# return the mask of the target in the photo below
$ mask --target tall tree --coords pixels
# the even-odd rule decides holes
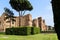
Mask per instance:
[[[54,20],[54,24],[55,30],[57,34],[59,40],[60,40],[60,0],[53,0],[51,1],[52,5],[53,12]]]
[[[19,12],[19,27],[20,25],[20,16],[22,16],[26,13],[24,12],[28,10],[31,11],[33,8],[29,1],[27,0],[10,0],[10,2],[9,2],[13,9],[14,9]]]
[[[10,9],[6,8],[4,8],[5,12],[7,12],[6,14],[5,21],[6,19],[10,19],[10,20],[6,22],[10,22],[10,28],[11,26],[11,22],[15,21],[14,17],[15,19],[14,14]]]

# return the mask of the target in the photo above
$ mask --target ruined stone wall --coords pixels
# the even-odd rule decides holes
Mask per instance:
[[[16,19],[16,27],[20,26],[19,25],[19,17],[14,18]]]
[[[42,30],[43,30],[42,27],[43,29],[43,24],[42,17],[38,17],[38,24],[41,29]]]
[[[4,31],[4,29],[1,17],[0,18],[0,32]]]
[[[33,19],[32,24],[33,27],[39,27],[38,23],[38,19]]]
[[[3,28],[2,32],[4,30],[5,32],[6,27],[4,19],[5,17],[6,12],[2,14],[1,17],[1,24]]]
[[[29,14],[28,14],[24,16],[24,26],[28,26],[32,27],[32,16]]]
[[[20,26],[22,27],[26,26],[30,26],[31,28],[32,24],[32,16],[29,14],[25,15],[20,17]],[[16,20],[16,26],[19,26],[19,17],[17,17]]]
[[[46,27],[46,31],[48,31],[48,27],[49,26],[45,25]]]
[[[7,19],[5,21],[6,13],[5,11],[1,16],[0,19],[1,23],[1,27],[2,25],[4,32],[6,28],[10,28],[10,22],[6,22],[11,20]],[[15,22],[13,25],[11,21],[11,27],[13,27],[14,26],[15,28]]]
[[[46,28],[45,20],[42,19],[42,17],[38,17],[38,21],[39,27],[40,27],[42,31],[47,31],[47,26]]]
[[[46,31],[47,30],[45,22],[45,20],[43,20],[43,29],[42,27],[43,31]]]
[[[20,16],[20,27],[27,27],[25,26],[33,27],[40,27],[42,31],[46,31],[47,29],[47,27],[45,23],[45,20],[42,19],[42,17],[38,17],[37,19],[33,19],[32,21],[32,15],[30,14],[26,14],[28,15]],[[10,27],[10,21],[9,23],[5,22],[10,19],[4,20],[4,19],[6,15],[5,14],[4,12],[3,15],[0,17],[1,25],[5,32],[5,29]],[[11,26],[14,27],[19,27],[19,17],[18,16],[14,16],[16,17],[15,20],[16,20],[13,25],[11,21]]]

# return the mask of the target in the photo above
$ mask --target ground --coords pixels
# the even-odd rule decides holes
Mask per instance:
[[[58,40],[57,37],[58,36],[54,33],[49,34],[51,33],[47,34],[42,34],[30,35],[26,36],[14,35],[10,35],[0,34],[0,40]]]

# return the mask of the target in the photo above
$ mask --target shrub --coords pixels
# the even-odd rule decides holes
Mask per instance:
[[[14,28],[6,28],[6,29],[5,33],[11,35],[15,34],[14,33]]]
[[[31,30],[31,34],[39,34],[40,32],[40,28],[34,27],[32,27]]]
[[[56,33],[56,32],[52,30],[50,31],[41,31],[41,33]]]
[[[20,27],[16,28],[6,28],[6,32],[4,33],[11,35],[27,35],[36,34],[40,33],[40,28],[34,27]]]
[[[27,35],[31,34],[31,27],[21,27],[17,28],[6,28],[6,32],[4,33],[11,35]]]

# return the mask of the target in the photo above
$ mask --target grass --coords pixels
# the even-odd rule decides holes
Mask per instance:
[[[0,34],[0,40],[58,40],[57,37],[58,36],[54,33],[50,33],[52,34],[40,34],[32,35],[24,36],[14,35],[10,35]]]

